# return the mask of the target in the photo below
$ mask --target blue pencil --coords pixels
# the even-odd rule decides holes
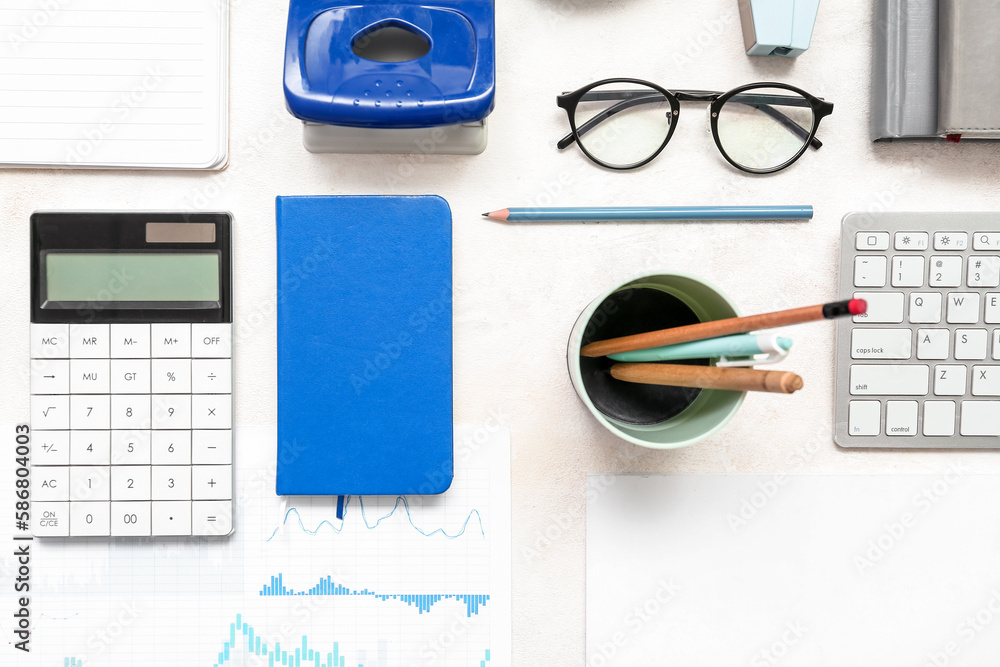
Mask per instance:
[[[813,207],[807,206],[689,206],[667,207],[570,207],[548,208],[510,208],[484,213],[484,217],[507,222],[610,221],[704,220],[807,220],[813,218]]]

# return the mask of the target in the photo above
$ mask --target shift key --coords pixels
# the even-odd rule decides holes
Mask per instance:
[[[867,303],[867,308],[864,314],[854,316],[853,321],[860,323],[899,323],[903,322],[904,302],[904,295],[900,292],[855,292],[854,299],[864,299]]]
[[[856,364],[851,366],[850,379],[850,394],[855,395],[894,395],[917,396],[927,394],[929,386],[929,366],[909,364],[892,365],[884,364]]]

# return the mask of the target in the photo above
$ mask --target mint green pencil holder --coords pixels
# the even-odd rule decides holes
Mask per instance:
[[[629,423],[608,415],[596,406],[589,393],[584,377],[585,371],[581,366],[580,352],[588,327],[615,315],[615,294],[635,294],[627,291],[645,288],[663,291],[684,303],[698,321],[710,321],[738,316],[738,309],[723,293],[711,284],[684,273],[660,271],[641,275],[608,290],[594,299],[580,315],[571,332],[567,352],[567,359],[570,378],[578,396],[596,420],[615,435],[636,445],[656,449],[670,449],[688,446],[711,436],[723,428],[738,411],[745,397],[745,392],[704,389],[677,414],[657,423],[643,424]]]

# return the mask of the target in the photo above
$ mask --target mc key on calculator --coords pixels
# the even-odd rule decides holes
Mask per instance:
[[[233,457],[231,216],[226,213],[113,212],[36,212],[31,219],[30,419],[33,435],[31,454],[31,528],[37,537],[225,536],[233,531]]]

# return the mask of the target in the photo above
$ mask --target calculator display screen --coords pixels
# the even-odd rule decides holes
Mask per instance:
[[[61,302],[107,303],[120,302],[138,303],[147,302],[218,302],[220,298],[220,257],[218,252],[190,253],[151,252],[117,253],[48,251],[45,255],[45,297],[48,301]]]

